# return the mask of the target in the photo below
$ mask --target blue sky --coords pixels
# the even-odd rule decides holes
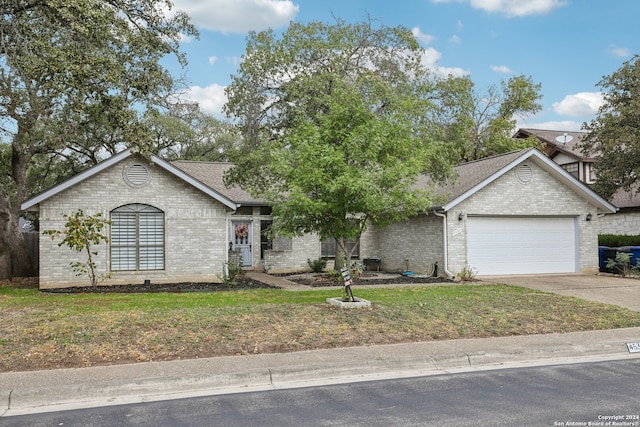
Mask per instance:
[[[335,22],[334,16],[349,22],[361,22],[369,17],[387,26],[402,25],[413,30],[425,49],[424,61],[436,72],[469,75],[482,95],[490,85],[496,85],[512,76],[523,74],[541,84],[543,110],[536,115],[519,121],[518,127],[563,130],[580,130],[581,124],[594,118],[602,100],[597,83],[605,76],[613,73],[640,51],[640,30],[636,22],[640,14],[640,2],[636,0],[413,0],[409,1],[323,0],[174,0],[175,7],[188,13],[200,32],[200,40],[184,40],[181,47],[188,57],[189,65],[184,75],[189,86],[188,96],[199,103],[205,111],[218,116],[225,101],[224,92],[245,51],[245,42],[248,31],[272,28],[277,31],[284,31],[291,20],[304,23],[312,21]]]

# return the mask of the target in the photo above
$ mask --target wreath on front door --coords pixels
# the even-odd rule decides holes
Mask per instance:
[[[248,236],[248,226],[245,224],[241,224],[236,226],[235,231],[236,237],[240,239],[246,239]]]

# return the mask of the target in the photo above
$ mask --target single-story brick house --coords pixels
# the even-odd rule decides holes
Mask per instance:
[[[155,283],[183,281],[218,281],[230,254],[239,254],[242,266],[274,272],[306,270],[308,260],[332,255],[332,242],[322,242],[314,235],[269,241],[261,232],[272,223],[271,209],[263,200],[255,199],[242,189],[224,187],[222,175],[232,165],[225,163],[177,161],[170,163],[154,156],[148,161],[130,151],[124,151],[88,170],[24,202],[21,209],[39,213],[41,230],[64,228],[64,216],[81,209],[88,214],[101,213],[112,221],[109,231],[110,242],[99,247],[96,261],[100,273],[112,275],[104,284],[142,283],[145,279]],[[380,229],[372,223],[360,238],[358,258],[380,258],[382,271],[428,272],[437,261],[440,275],[455,275],[468,265],[481,275],[574,272],[594,272],[598,271],[597,228],[600,213],[613,213],[617,209],[536,149],[527,149],[464,164],[456,168],[457,179],[437,190],[446,202],[410,219]],[[75,277],[68,263],[79,260],[77,254],[47,237],[40,237],[40,288],[49,288],[85,285],[87,279]],[[426,177],[416,185],[430,185]]]

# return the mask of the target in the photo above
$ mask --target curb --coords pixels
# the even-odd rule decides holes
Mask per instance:
[[[17,372],[0,374],[0,417],[46,412],[222,394],[282,389],[355,382],[520,367],[640,358],[640,353],[629,353],[626,342],[640,342],[640,328],[623,329],[556,334],[470,339],[303,351],[294,353],[264,354],[162,362],[147,362],[135,364],[43,371]]]

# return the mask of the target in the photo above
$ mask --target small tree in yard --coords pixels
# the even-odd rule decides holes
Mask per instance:
[[[58,236],[65,236],[58,246],[66,245],[73,250],[79,253],[85,251],[88,259],[84,262],[77,261],[69,263],[77,277],[88,273],[91,282],[91,286],[94,287],[98,284],[98,279],[103,280],[109,277],[109,275],[103,275],[97,276],[94,258],[99,253],[91,248],[100,244],[101,242],[108,243],[108,237],[102,233],[106,225],[110,224],[110,221],[102,218],[102,214],[98,213],[94,215],[85,215],[83,211],[80,209],[72,215],[63,215],[67,220],[64,231],[56,230],[44,230],[43,234],[51,236],[52,240]]]
[[[439,132],[428,119],[437,108],[433,100],[436,88],[431,75],[421,61],[424,52],[408,28],[373,27],[370,22],[351,25],[339,19],[334,26],[316,22],[306,24],[292,23],[286,32],[279,37],[272,31],[250,34],[244,59],[227,90],[226,113],[235,120],[243,138],[229,156],[236,166],[225,175],[225,183],[240,186],[273,205],[273,232],[286,237],[316,232],[321,239],[336,238],[336,270],[352,255],[347,252],[345,241],[355,239],[364,232],[369,222],[381,227],[425,211],[432,205],[431,193],[415,185],[422,173],[428,172],[435,182],[448,178],[457,153],[456,147],[440,139]]]

